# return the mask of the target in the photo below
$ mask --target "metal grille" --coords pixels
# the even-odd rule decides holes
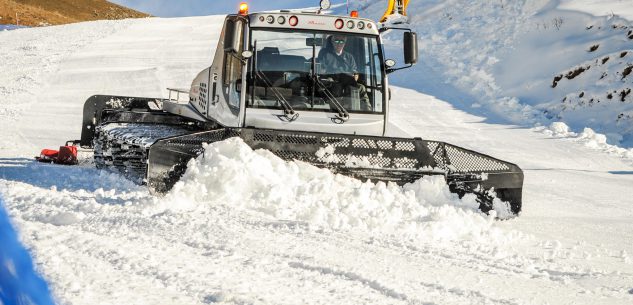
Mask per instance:
[[[250,145],[255,148],[263,148],[269,150],[285,160],[299,160],[326,167],[353,168],[413,169],[425,166],[416,155],[420,153],[416,151],[413,140],[408,142],[404,139],[394,140],[387,138],[347,135],[338,135],[334,136],[326,134],[261,130],[242,129],[241,137]],[[333,153],[331,151],[328,147],[332,147]]]
[[[350,144],[350,140],[349,138],[335,137],[331,137],[323,136],[325,137],[321,137],[321,143],[336,147],[348,147]]]
[[[333,136],[324,134],[293,132],[274,132],[266,130],[242,130],[247,133],[239,134],[248,144],[254,144],[258,148],[264,148],[269,150],[286,160],[299,160],[312,163],[316,163],[326,167],[356,167],[415,170],[425,167],[439,168],[447,172],[464,173],[499,172],[506,171],[511,168],[502,161],[468,150],[445,143],[418,139],[385,138],[364,136],[346,135]],[[333,147],[333,153],[327,153],[322,157],[316,157],[316,152],[329,146]],[[249,142],[248,131],[252,132],[253,143]],[[429,148],[421,151],[421,147]]]
[[[285,160],[299,160],[307,162],[311,162],[317,159],[317,157],[311,154],[303,152],[291,151],[275,151],[274,153],[281,158]]]
[[[488,172],[500,172],[510,170],[510,167],[505,163],[491,157],[441,142],[427,141],[428,148],[439,167],[446,169],[452,172],[465,173]]]
[[[257,133],[255,135],[255,140],[264,142],[273,141],[274,141],[274,135],[269,134]]]
[[[284,160],[298,160],[325,167],[352,168],[368,168],[416,170],[423,168],[429,168],[440,169],[448,173],[466,173],[499,172],[506,171],[511,168],[502,161],[478,153],[441,142],[413,139],[391,138],[349,135],[335,135],[314,133],[279,131],[252,129],[235,129],[227,128],[220,130],[190,134],[184,137],[177,137],[170,140],[168,145],[175,146],[189,146],[200,147],[190,151],[198,153],[202,152],[202,143],[211,143],[232,137],[239,136],[248,144],[254,148],[261,148],[269,150]],[[321,151],[329,146],[334,149]]]
[[[152,146],[149,159],[148,184],[159,192],[164,192],[170,189],[185,171],[188,160],[203,153],[202,143],[210,143],[237,136],[254,149],[266,149],[285,160],[299,160],[321,167],[328,168],[334,172],[362,179],[369,179],[375,181],[389,181],[401,184],[412,182],[425,175],[444,175],[452,192],[456,192],[461,195],[468,192],[477,192],[484,208],[489,210],[492,198],[487,195],[486,190],[494,187],[502,200],[511,200],[514,213],[520,211],[522,174],[517,166],[482,154],[442,142],[426,141],[418,138],[410,139],[347,135],[334,135],[325,133],[266,130],[243,128],[225,128],[217,130],[190,134],[158,141]],[[494,174],[483,179],[483,173]]]
[[[411,142],[395,141],[395,150],[404,151],[415,151],[415,145]]]
[[[377,149],[378,147],[375,141],[366,139],[353,139],[352,142],[352,147],[359,148],[366,148]]]
[[[318,142],[317,137],[314,136],[304,135],[282,134],[277,135],[277,140],[282,143],[299,144],[318,144]]]
[[[371,164],[381,168],[397,168],[393,162],[392,158],[383,157],[380,155],[373,155],[368,158]]]
[[[415,159],[411,159],[404,157],[406,158],[395,158],[393,159],[394,167],[397,168],[401,168],[412,169],[417,167],[418,161]]]
[[[390,141],[377,141],[377,144],[378,148],[383,149],[393,149],[394,143]]]

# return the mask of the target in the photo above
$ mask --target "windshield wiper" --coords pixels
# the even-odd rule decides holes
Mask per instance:
[[[299,117],[299,113],[297,113],[283,96],[277,89],[273,87],[271,82],[265,74],[258,70],[256,70],[256,76],[263,81],[265,86],[270,89],[277,100],[282,106],[284,113],[284,117],[290,122],[294,121]]]
[[[327,87],[323,84],[317,75],[313,75],[314,81],[324,93],[329,102],[336,107],[338,112],[335,117],[340,121],[335,123],[343,123],[349,120],[349,113],[340,103]]]

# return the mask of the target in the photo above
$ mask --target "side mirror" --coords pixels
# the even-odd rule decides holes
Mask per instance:
[[[403,40],[404,44],[404,56],[405,64],[412,65],[418,63],[418,50],[417,33],[413,32],[404,32]]]
[[[236,53],[239,49],[239,45],[240,41],[239,38],[240,34],[238,24],[235,20],[228,19],[225,26],[224,39],[223,41],[224,45],[224,51],[232,53]]]

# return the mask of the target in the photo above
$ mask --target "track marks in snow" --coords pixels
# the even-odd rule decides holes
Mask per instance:
[[[533,174],[526,181],[526,214],[506,222],[483,223],[484,233],[491,227],[501,230],[506,239],[485,238],[470,240],[463,235],[453,240],[426,240],[422,237],[378,230],[379,234],[364,231],[361,226],[339,227],[318,226],[270,210],[244,208],[226,201],[213,201],[220,196],[230,197],[233,193],[216,193],[191,202],[150,197],[145,189],[127,183],[122,177],[87,168],[75,168],[38,164],[14,156],[31,156],[41,150],[41,128],[29,130],[8,126],[2,146],[16,146],[15,150],[1,150],[10,159],[0,159],[0,189],[26,243],[33,248],[38,266],[53,283],[53,289],[63,304],[120,303],[253,304],[415,304],[560,304],[564,303],[591,304],[606,300],[613,304],[631,304],[631,264],[615,250],[598,251],[591,242],[574,247],[567,237],[585,239],[601,232],[603,239],[615,234],[610,218],[598,213],[622,203],[613,194],[627,194],[626,187],[599,189],[597,193],[613,202],[600,205],[586,197],[585,189],[572,189],[558,183],[540,182],[550,179],[578,182],[578,178],[569,175]],[[172,64],[187,64],[182,58],[193,57],[174,49],[161,51],[171,34],[192,44],[198,57],[214,44],[216,37],[201,36],[201,40],[188,39],[185,29],[173,25],[190,22],[197,31],[212,33],[221,17],[141,22],[134,29],[94,43],[77,53],[67,50],[25,57],[34,59],[51,55],[66,57],[62,64],[44,59],[41,63],[77,82],[76,86],[44,87],[79,110],[83,101],[74,97],[99,88],[109,93],[117,81],[84,81],[77,76],[82,64],[94,60],[96,71],[112,64],[129,85],[128,89],[154,93],[158,85],[138,83],[157,78],[187,82],[199,69],[192,64],[172,73]],[[500,158],[543,167],[550,161],[604,170],[613,163],[597,166],[585,161],[593,158],[576,149],[535,140],[532,132],[479,123],[481,118],[468,117],[442,107],[443,102],[410,90],[398,89],[391,113],[394,123],[414,135],[446,140],[490,153]],[[44,76],[31,72],[31,63],[25,61],[26,69],[10,74],[13,87],[7,84],[0,94],[14,97],[21,94],[43,96],[35,87],[50,84],[51,72]],[[126,56],[139,58],[140,65],[156,65],[156,58],[166,58],[165,66],[154,70],[144,68],[125,70]],[[458,224],[465,230],[482,227],[468,222],[448,221],[446,229]],[[149,37],[145,42],[137,36],[144,32],[169,33],[162,37]],[[144,59],[138,50],[155,48],[156,52]],[[447,219],[483,219],[475,214],[461,218],[449,213]],[[18,52],[46,53],[39,46]],[[532,155],[539,150],[552,160],[543,160]],[[565,154],[565,148],[582,156],[572,158]],[[616,183],[591,180],[601,187]],[[37,143],[37,150],[25,149],[29,142]],[[114,48],[104,49],[109,43],[122,53],[111,55]],[[608,249],[630,249],[627,245],[614,247],[612,242]],[[42,114],[54,119],[53,113],[44,108]],[[574,202],[578,200],[585,209],[579,212]],[[85,31],[98,31],[99,27],[88,26]],[[233,185],[241,186],[245,179],[237,179]],[[559,244],[547,240],[561,237]],[[580,212],[587,218],[573,219]],[[25,99],[15,107],[26,107]],[[582,180],[597,177],[588,173]],[[510,234],[514,229],[522,233],[517,236]],[[81,119],[78,111],[70,118]],[[76,126],[65,127],[78,133]],[[542,219],[554,219],[554,224]]]
[[[368,279],[357,273],[348,271],[340,270],[332,267],[314,266],[298,261],[289,263],[290,267],[319,273],[326,276],[331,275],[338,279],[349,281],[357,282],[380,293],[386,297],[403,301],[407,304],[439,304],[434,302],[424,301],[411,297],[394,289],[388,287],[376,280]],[[443,285],[415,281],[411,286],[418,287],[418,295],[424,295],[441,294],[443,299],[464,304],[505,304],[509,305],[520,304],[510,300],[496,299],[491,298],[480,292],[472,290],[466,290],[459,288],[450,288]]]
[[[333,275],[338,277],[342,277],[348,280],[355,281],[367,286],[386,296],[387,297],[399,300],[406,301],[410,301],[409,297],[390,288],[385,287],[375,280],[371,280],[364,278],[356,273],[343,271],[339,270],[335,270],[328,267],[311,266],[302,262],[290,262],[289,267],[301,269],[309,271],[314,271],[324,275]],[[416,301],[415,303],[421,303]]]
[[[48,143],[43,145],[57,145],[62,144],[51,141],[50,134],[61,127],[57,119],[47,125],[58,128],[40,129],[34,135],[24,131],[42,126],[32,124],[32,122],[43,123],[51,112],[58,113],[62,117],[69,115],[60,108],[60,103],[46,105],[56,88],[45,89],[49,81],[57,76],[60,63],[67,57],[95,41],[117,32],[130,24],[130,19],[122,21],[99,21],[68,25],[62,31],[57,27],[32,28],[0,32],[0,72],[0,83],[2,87],[0,91],[0,130],[8,130],[6,142],[11,143],[23,143],[20,150],[13,146],[8,146],[0,151],[0,156],[30,156],[39,150],[44,141]],[[78,112],[82,106],[78,104]],[[25,114],[29,119],[25,120]]]
[[[514,241],[508,247],[484,242],[452,241],[427,242],[403,239],[399,236],[376,236],[360,231],[316,229],[302,222],[282,220],[260,212],[239,209],[229,206],[207,203],[180,209],[148,196],[143,190],[115,191],[100,190],[82,191],[45,190],[19,182],[0,180],[1,190],[8,199],[12,213],[21,215],[18,221],[21,227],[32,233],[27,239],[38,239],[38,260],[53,279],[56,293],[69,304],[80,304],[91,298],[109,298],[113,304],[126,300],[131,296],[116,292],[117,278],[135,281],[134,294],[157,289],[166,299],[193,304],[216,302],[225,303],[270,303],[283,304],[306,297],[305,303],[320,300],[344,304],[363,302],[387,304],[523,304],[491,287],[506,282],[527,284],[540,290],[585,291],[580,282],[596,283],[603,276],[608,284],[610,274],[593,271],[586,276],[581,272],[582,266],[575,267],[563,257],[551,259],[521,253],[526,249],[561,249],[565,246],[545,243],[535,248],[529,239],[523,242]],[[85,213],[80,221],[56,227],[38,217],[57,209],[61,212]],[[597,292],[616,294],[619,290],[607,292],[609,285],[603,285]],[[42,165],[46,168],[57,168],[61,171],[73,171],[73,168]],[[631,276],[622,273],[622,281],[630,280]],[[38,193],[34,202],[26,199]],[[95,267],[105,270],[100,276]],[[70,260],[72,253],[82,253]],[[69,268],[76,271],[71,275],[67,274]],[[43,251],[51,246],[55,251]]]

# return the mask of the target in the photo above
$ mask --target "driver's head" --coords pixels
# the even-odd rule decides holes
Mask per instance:
[[[333,35],[331,41],[337,54],[341,54],[345,46],[345,45],[347,38],[347,37],[340,35]]]

